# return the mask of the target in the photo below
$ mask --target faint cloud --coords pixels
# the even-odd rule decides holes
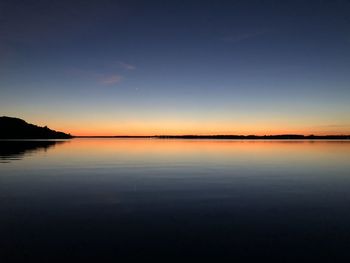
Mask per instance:
[[[247,39],[251,39],[256,38],[263,35],[267,34],[271,32],[271,30],[270,30],[264,29],[266,30],[261,30],[253,32],[242,33],[229,36],[228,36],[222,39],[224,40],[231,43],[236,43],[247,40]]]
[[[120,61],[118,61],[118,65],[124,69],[127,70],[135,70],[136,68],[136,66]]]
[[[101,77],[101,81],[99,81],[103,84],[110,85],[116,84],[121,82],[122,78],[122,76],[115,74],[113,75],[104,75]]]
[[[111,61],[103,61],[103,63],[98,63],[92,68],[87,68],[81,67],[66,69],[66,73],[74,77],[74,78],[78,78],[84,81],[89,80],[89,81],[97,83],[101,85],[107,85],[109,86],[118,84],[124,80],[124,76],[119,72],[127,73],[124,71],[132,71],[136,69],[136,66],[119,60]]]
[[[117,74],[109,74],[97,72],[93,70],[89,70],[74,68],[73,68],[66,71],[68,75],[69,74],[75,77],[77,77],[83,79],[89,79],[94,81],[97,83],[105,85],[112,85],[117,84],[121,82],[123,77],[121,75]]]

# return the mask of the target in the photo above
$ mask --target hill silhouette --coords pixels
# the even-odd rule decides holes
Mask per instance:
[[[28,123],[21,119],[12,117],[2,116],[0,119],[0,139],[67,139],[73,137],[69,134],[52,130],[47,127],[42,127],[38,126]]]

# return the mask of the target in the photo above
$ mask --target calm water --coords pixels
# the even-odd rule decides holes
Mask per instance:
[[[245,141],[126,139],[75,139],[70,141],[22,142],[0,142],[0,252],[1,262],[35,259],[49,262],[54,259],[90,259],[117,258],[162,259],[166,262],[172,259],[207,259],[229,258],[234,259],[267,258],[285,261],[299,259],[321,259],[331,262],[341,259],[350,259],[350,142],[340,141]]]

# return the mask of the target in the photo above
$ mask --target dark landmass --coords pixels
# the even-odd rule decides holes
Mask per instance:
[[[76,136],[76,138],[139,138],[162,139],[216,139],[220,139],[253,140],[350,140],[350,135],[306,135],[287,134],[285,135],[266,135],[262,136],[252,135],[167,135],[145,136]]]
[[[163,135],[159,136],[156,136],[156,138],[165,139],[178,139],[176,138],[183,139],[223,139],[254,140],[260,139],[267,140],[273,139],[282,140],[280,139],[287,140],[317,140],[321,139],[334,140],[339,140],[350,139],[350,135],[327,135],[323,136],[311,135],[306,136],[304,135],[287,134],[283,135],[266,135],[262,136],[252,135],[201,135],[194,135],[172,136]]]
[[[4,117],[0,117],[0,139],[68,139],[73,137],[69,134],[52,130],[47,127],[42,127],[30,124],[21,119],[3,116]]]
[[[50,141],[52,140],[40,141],[35,140],[27,141],[20,141],[16,140],[18,141],[0,141],[0,163],[4,163],[9,162],[13,160],[21,160],[27,154],[41,150],[42,150],[46,151],[47,149],[52,147],[58,144],[64,143],[66,141]]]

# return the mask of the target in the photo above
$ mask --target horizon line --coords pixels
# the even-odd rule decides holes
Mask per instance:
[[[250,135],[228,134],[201,135],[188,134],[178,135],[164,134],[166,135],[70,135],[74,138],[238,138],[236,139],[244,138],[248,139],[269,138],[284,138],[288,139],[288,138],[292,139],[313,138],[317,139],[320,138],[345,138],[350,139],[350,134],[331,134],[323,135],[311,134],[307,135],[301,134],[274,134],[256,135],[252,134]]]

